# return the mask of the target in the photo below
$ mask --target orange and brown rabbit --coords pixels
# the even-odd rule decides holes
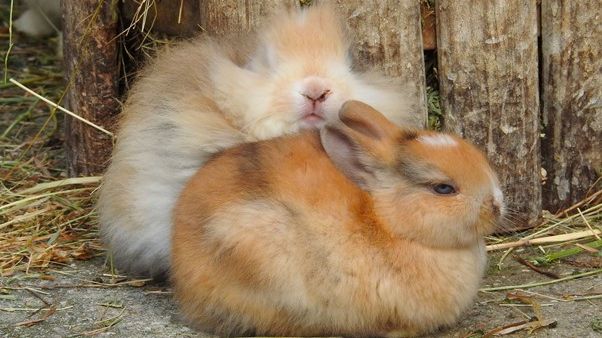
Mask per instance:
[[[401,129],[368,105],[351,100],[342,107],[338,121],[329,122],[319,131],[307,131],[297,135],[241,145],[224,151],[207,162],[187,184],[174,210],[172,281],[183,313],[197,328],[223,335],[348,335],[353,336],[410,335],[423,333],[454,323],[475,297],[486,262],[483,236],[492,232],[504,211],[503,198],[496,175],[481,152],[465,141],[449,134]]]
[[[142,275],[163,275],[169,270],[171,234],[171,217],[173,206],[184,184],[213,153],[240,143],[261,140],[322,126],[328,120],[335,117],[343,102],[352,99],[358,99],[374,105],[396,124],[406,124],[413,119],[407,114],[408,100],[401,85],[373,74],[360,74],[353,71],[348,55],[349,44],[339,19],[330,6],[320,5],[301,11],[279,12],[255,35],[245,36],[241,39],[223,39],[202,37],[165,50],[142,74],[131,90],[125,104],[112,161],[104,177],[98,206],[102,236],[118,267],[130,273]]]

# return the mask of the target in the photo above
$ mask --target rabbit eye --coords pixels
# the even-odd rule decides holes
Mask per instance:
[[[448,195],[456,193],[456,189],[452,185],[446,184],[440,183],[442,184],[437,184],[432,186],[433,191],[438,194],[443,195]]]

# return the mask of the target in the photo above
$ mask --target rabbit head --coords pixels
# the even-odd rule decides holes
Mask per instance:
[[[504,213],[503,195],[497,178],[484,155],[475,147],[459,137],[444,133],[400,129],[371,107],[360,102],[352,101],[344,104],[340,113],[340,122],[327,125],[321,132],[322,144],[337,167],[373,196],[376,211],[389,225],[393,233],[431,247],[446,248],[455,248],[475,245],[483,236],[492,232]]]
[[[374,74],[367,75],[353,72],[349,51],[349,45],[342,21],[336,16],[333,6],[321,4],[299,11],[279,12],[258,33],[258,44],[248,61],[233,73],[222,70],[216,71],[218,87],[224,95],[223,103],[232,107],[231,111],[239,111],[240,122],[244,124],[243,129],[261,139],[298,131],[302,129],[321,127],[328,121],[336,117],[341,106],[345,101],[353,99],[364,101],[374,106],[398,124],[411,120],[405,116],[407,100],[401,85]]]

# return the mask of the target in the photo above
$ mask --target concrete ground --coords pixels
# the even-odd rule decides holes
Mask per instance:
[[[107,286],[112,281],[100,257],[89,261],[77,262],[71,265],[46,271],[43,275],[32,273],[0,278],[0,337],[72,337],[76,336],[151,337],[211,337],[187,327],[180,318],[177,307],[171,296],[169,286],[152,283],[125,283],[118,286]],[[597,274],[593,276],[527,289],[526,301],[510,301],[506,299],[509,291],[480,293],[475,304],[456,326],[433,335],[430,337],[480,337],[494,329],[526,320],[534,316],[533,300],[540,306],[543,320],[556,323],[529,333],[526,329],[507,335],[511,337],[602,337],[602,299],[598,298],[602,291],[602,274]],[[483,283],[484,287],[511,285],[552,280],[510,260],[501,271],[496,269],[497,255],[491,258],[489,271]],[[554,265],[548,268],[564,277],[573,274],[591,270],[564,263]],[[570,297],[594,297],[586,300],[568,301]],[[586,257],[589,261],[598,259],[599,264],[599,257]]]

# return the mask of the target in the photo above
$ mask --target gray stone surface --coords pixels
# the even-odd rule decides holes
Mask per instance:
[[[0,337],[64,337],[89,335],[119,337],[210,337],[186,326],[179,316],[177,306],[171,297],[169,286],[151,283],[140,286],[90,287],[95,282],[109,283],[111,279],[101,259],[77,262],[69,266],[50,270],[44,273],[55,280],[41,279],[39,274],[19,275],[0,279]],[[456,326],[431,337],[478,337],[494,328],[522,321],[534,315],[531,305],[514,303],[511,307],[505,299],[507,292],[480,293],[473,307]],[[533,337],[602,337],[602,334],[593,330],[592,321],[602,319],[602,299],[565,302],[538,297],[544,318],[557,320],[556,328],[542,328],[533,333]],[[569,295],[593,295],[602,293],[602,274],[594,276],[531,289],[529,291],[560,299]],[[484,281],[484,286],[514,285],[550,279],[510,261],[501,272],[494,267],[497,258],[492,257],[490,270]],[[18,324],[27,321],[42,318],[47,310],[35,312],[36,308],[49,308],[41,298],[57,310],[44,321],[29,326]],[[574,272],[585,271],[566,264],[558,264],[549,268],[564,276]],[[523,337],[527,335],[526,330],[511,335],[511,337]],[[31,287],[33,291],[28,291],[23,287]]]

